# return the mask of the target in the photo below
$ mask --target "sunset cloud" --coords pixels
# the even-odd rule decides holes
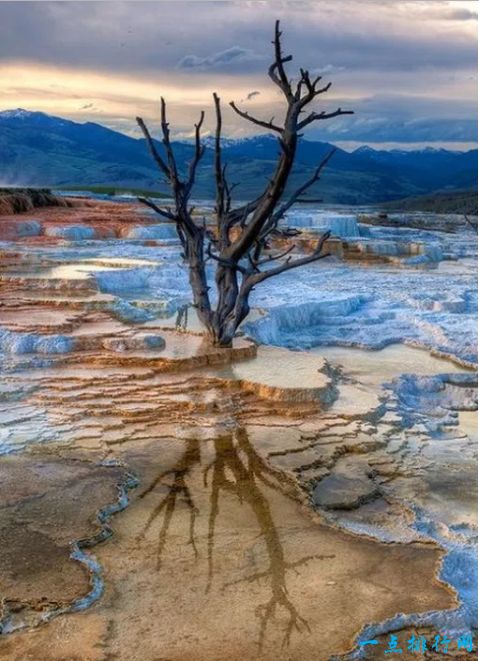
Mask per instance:
[[[204,70],[213,69],[225,68],[231,65],[241,65],[247,62],[251,62],[265,59],[261,56],[248,49],[237,46],[228,49],[204,58],[199,57],[195,55],[188,55],[182,58],[178,64],[178,68],[183,69],[200,69]]]
[[[0,2],[0,109],[23,107],[86,121],[96,121],[133,134],[136,130],[134,119],[139,113],[152,120],[157,119],[160,94],[168,99],[173,128],[177,135],[188,135],[202,107],[207,108],[207,130],[212,91],[217,91],[225,102],[243,100],[254,106],[255,113],[269,117],[281,112],[281,99],[266,73],[271,57],[271,34],[276,17],[282,20],[285,51],[293,53],[292,75],[301,65],[334,82],[330,93],[320,100],[327,108],[339,105],[355,109],[355,115],[326,126],[315,127],[312,137],[329,139],[412,142],[424,138],[436,142],[446,139],[444,133],[466,142],[475,140],[471,127],[476,115],[477,76],[476,71],[476,2],[462,2],[393,0],[387,3],[371,0],[322,0],[318,2],[224,2],[194,1],[146,2],[142,0],[130,2]],[[231,136],[248,135],[256,128],[225,110],[225,131]],[[366,126],[382,128],[377,134]]]

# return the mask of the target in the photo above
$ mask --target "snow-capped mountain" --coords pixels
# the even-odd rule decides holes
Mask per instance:
[[[159,177],[142,139],[137,139],[92,122],[80,123],[39,112],[16,109],[0,111],[0,180],[17,185],[45,185],[54,186],[103,185],[159,188]],[[386,151],[363,146],[351,153],[338,149],[311,195],[327,201],[364,204],[449,189],[466,189],[475,187],[477,174],[477,151],[459,152],[430,148],[413,151],[398,150]],[[223,140],[223,156],[228,165],[230,181],[239,183],[238,196],[254,195],[261,191],[274,167],[279,148],[276,136],[268,134],[242,138],[227,138]],[[330,143],[301,140],[291,184],[300,183],[332,147]],[[202,197],[213,194],[212,170],[214,137],[205,137],[206,152],[197,173],[197,195]],[[184,140],[173,143],[180,165],[186,166],[193,153],[193,143]]]

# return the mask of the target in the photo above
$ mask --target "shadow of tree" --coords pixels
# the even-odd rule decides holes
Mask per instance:
[[[223,591],[240,583],[250,583],[263,580],[270,584],[271,596],[267,602],[258,606],[255,612],[259,620],[258,646],[261,650],[264,644],[268,626],[280,609],[287,615],[287,622],[283,634],[282,645],[288,647],[293,631],[310,631],[308,623],[299,613],[289,596],[286,581],[288,571],[293,571],[312,560],[321,560],[335,557],[331,555],[311,555],[292,562],[287,561],[278,531],[264,487],[278,491],[285,497],[295,500],[296,484],[282,472],[270,466],[258,453],[249,440],[245,427],[214,440],[214,458],[202,471],[204,488],[209,489],[208,529],[206,546],[208,566],[206,592],[211,590],[214,574],[214,552],[215,532],[222,492],[235,496],[239,502],[248,504],[259,529],[258,537],[264,542],[268,566],[264,570],[223,585]],[[161,568],[161,561],[173,515],[179,499],[189,508],[190,530],[189,542],[198,558],[197,543],[195,536],[195,521],[199,511],[195,504],[193,494],[187,484],[187,479],[195,466],[201,465],[200,441],[188,440],[185,451],[173,468],[160,473],[139,497],[143,498],[154,491],[158,485],[166,486],[166,495],[150,514],[142,533],[143,537],[155,520],[163,513],[158,539],[157,568]]]

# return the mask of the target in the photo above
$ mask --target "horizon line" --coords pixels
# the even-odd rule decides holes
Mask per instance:
[[[445,141],[440,139],[424,141],[412,141],[392,140],[375,142],[371,140],[365,141],[351,139],[339,140],[320,140],[301,136],[305,142],[334,145],[348,153],[352,153],[362,148],[366,148],[376,151],[405,151],[410,152],[432,150],[437,151],[464,152],[479,150],[478,141]],[[0,110],[0,116],[8,113],[21,112],[29,114],[38,114],[55,119],[59,119],[79,125],[93,124],[116,133],[135,140],[142,140],[142,136],[136,136],[103,123],[89,120],[81,121],[60,115],[55,115],[39,110],[34,110],[19,107]],[[277,138],[270,133],[258,133],[240,137],[224,135],[223,139],[232,142],[242,142],[268,136],[273,140]],[[193,137],[183,137],[179,136],[173,138],[174,142],[189,144],[193,142]],[[204,132],[203,139],[212,137],[212,132]]]

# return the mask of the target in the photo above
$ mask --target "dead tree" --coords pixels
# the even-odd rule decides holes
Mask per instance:
[[[273,174],[260,195],[246,204],[234,206],[232,200],[233,185],[228,182],[222,156],[222,114],[220,100],[217,94],[213,94],[216,122],[214,145],[214,174],[216,185],[216,202],[214,212],[214,234],[207,230],[205,221],[199,222],[194,216],[190,201],[198,166],[205,152],[201,139],[201,129],[204,119],[204,111],[195,127],[194,154],[185,177],[181,175],[172,147],[165,100],[161,97],[161,127],[163,148],[160,152],[143,120],[137,118],[150,152],[160,172],[170,187],[174,203],[172,207],[163,208],[148,199],[140,199],[168,221],[175,223],[189,272],[189,279],[198,316],[215,345],[229,347],[239,326],[249,313],[249,297],[255,286],[267,279],[291,269],[314,262],[327,256],[322,250],[329,233],[321,235],[314,251],[306,256],[294,260],[289,254],[294,247],[277,254],[265,253],[270,235],[277,230],[278,224],[286,213],[319,179],[324,168],[334,153],[334,149],[323,158],[307,181],[289,195],[284,194],[294,163],[298,142],[303,132],[311,123],[353,113],[339,108],[331,112],[306,110],[316,98],[330,89],[331,83],[323,84],[321,75],[313,78],[307,70],[301,69],[296,84],[288,78],[285,66],[293,57],[282,53],[279,21],[275,21],[274,60],[268,71],[270,79],[281,90],[285,104],[284,121],[276,123],[273,116],[268,122],[254,117],[231,102],[230,106],[240,117],[262,128],[277,134],[280,150]],[[206,274],[206,263],[209,259],[217,263],[215,277],[217,293],[216,305],[213,306]],[[278,264],[271,267],[271,262],[279,260]]]

